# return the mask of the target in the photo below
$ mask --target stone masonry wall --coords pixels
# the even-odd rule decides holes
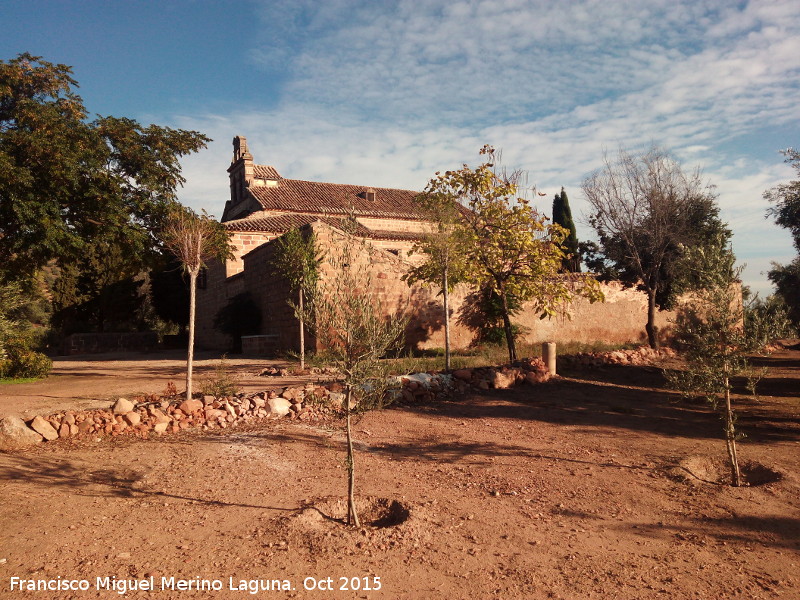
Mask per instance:
[[[231,341],[213,329],[213,318],[217,310],[238,293],[248,290],[261,308],[263,319],[260,334],[277,335],[277,347],[285,349],[299,350],[299,325],[286,301],[290,296],[287,282],[271,274],[271,263],[275,244],[265,242],[243,258],[244,271],[226,280],[224,265],[209,266],[209,288],[198,291],[197,337],[198,347],[226,350]],[[540,320],[537,312],[531,309],[524,310],[513,319],[528,330],[521,341],[532,343],[545,341],[590,343],[600,341],[608,343],[646,342],[645,327],[647,311],[646,295],[633,289],[623,289],[619,282],[601,285],[607,301],[590,305],[585,299],[577,299],[553,319]],[[354,268],[368,267],[371,272],[371,291],[390,311],[407,310],[412,317],[407,328],[406,337],[409,346],[422,349],[444,347],[444,326],[438,287],[428,288],[418,285],[410,287],[402,279],[411,262],[401,254],[396,255],[388,251],[380,241],[373,241],[358,255]],[[451,342],[454,348],[468,347],[475,339],[475,332],[457,322],[469,288],[461,285],[451,295]],[[321,245],[328,253],[348,240],[342,233],[322,223],[312,225]],[[674,318],[674,312],[657,312],[657,324],[664,334],[668,333],[670,319]],[[307,348],[314,348],[314,341],[307,335]],[[327,266],[322,277],[334,276]],[[420,260],[416,254],[410,258]]]

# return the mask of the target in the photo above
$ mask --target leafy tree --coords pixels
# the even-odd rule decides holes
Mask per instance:
[[[276,274],[284,277],[288,280],[291,291],[297,294],[298,301],[295,310],[299,320],[300,365],[301,370],[305,370],[305,354],[306,302],[313,301],[319,277],[319,264],[322,259],[318,247],[315,234],[312,230],[302,231],[296,228],[288,231],[277,240],[273,268]],[[290,305],[295,306],[291,301]]]
[[[18,318],[17,312],[24,303],[24,299],[19,284],[15,283],[8,283],[4,284],[0,283],[0,361],[5,360],[7,356],[7,352],[6,348],[9,340],[18,335],[23,330],[23,325]]]
[[[782,184],[765,192],[763,197],[775,205],[768,210],[768,215],[773,217],[777,224],[788,229],[792,236],[795,247],[800,253],[800,178],[786,184]],[[800,326],[800,255],[787,265],[774,264],[768,274],[769,279],[775,284],[778,293],[784,300],[789,309],[789,313],[795,326]],[[800,176],[800,152],[792,148],[782,151],[786,157],[785,161],[791,165]]]
[[[479,153],[489,160],[473,169],[465,165],[459,170],[437,173],[428,186],[428,192],[451,198],[470,209],[462,212],[461,227],[466,264],[465,279],[480,288],[488,287],[496,293],[500,300],[504,329],[511,362],[517,359],[515,342],[512,324],[510,299],[514,298],[521,302],[529,302],[542,318],[553,316],[559,306],[571,300],[576,292],[594,301],[602,299],[597,282],[592,277],[564,276],[559,274],[564,257],[561,246],[566,236],[566,231],[558,225],[546,225],[546,218],[530,206],[526,199],[516,198],[518,173],[508,174],[494,169],[495,151],[491,146],[484,146]]]
[[[773,263],[772,268],[768,273],[768,277],[776,287],[776,292],[783,300],[787,307],[788,313],[791,320],[795,327],[800,327],[800,257],[796,257],[791,263],[784,265]]]
[[[743,309],[739,293],[741,268],[734,268],[735,258],[729,246],[728,236],[721,232],[704,245],[687,248],[684,264],[687,273],[697,284],[697,288],[688,301],[679,311],[675,329],[676,341],[684,352],[688,369],[667,374],[670,382],[687,396],[704,396],[722,416],[732,481],[735,486],[742,485],[736,443],[740,436],[735,429],[736,417],[731,404],[732,377],[744,374],[750,376],[753,390],[756,376],[747,359],[747,354],[760,343],[756,331],[745,328]]]
[[[348,495],[348,524],[361,527],[355,504],[355,460],[351,430],[351,413],[357,397],[360,409],[383,405],[388,372],[379,366],[379,359],[390,351],[401,347],[408,318],[402,314],[391,314],[386,306],[371,292],[373,288],[371,271],[362,256],[372,254],[372,248],[362,239],[356,238],[353,232],[345,231],[337,242],[330,244],[321,269],[325,275],[320,278],[313,309],[306,306],[306,321],[311,327],[329,359],[343,376],[345,391],[344,407],[346,428]]]
[[[556,194],[553,201],[552,216],[553,223],[559,225],[569,232],[563,244],[562,249],[566,255],[564,260],[563,267],[565,270],[573,272],[580,272],[580,263],[579,244],[575,225],[573,220],[568,198],[563,186],[561,192]]]
[[[189,321],[189,289],[186,274],[179,260],[173,257],[162,267],[150,271],[151,297],[152,303],[157,316],[161,319],[178,325],[181,331],[185,331]]]
[[[145,127],[130,119],[107,116],[89,120],[87,111],[75,90],[78,85],[69,66],[47,62],[38,57],[25,53],[8,61],[0,61],[0,278],[19,279],[30,275],[54,258],[66,262],[83,255],[95,240],[111,240],[124,248],[123,254],[130,263],[143,263],[153,256],[154,234],[177,201],[176,189],[185,182],[180,171],[180,157],[204,148],[209,139],[200,133],[150,125]]]
[[[421,282],[439,287],[443,300],[443,317],[445,332],[445,370],[451,369],[450,319],[449,294],[457,284],[464,279],[466,266],[464,259],[465,253],[462,246],[463,236],[460,229],[461,217],[460,205],[449,195],[435,189],[436,182],[432,180],[424,192],[415,198],[415,202],[433,226],[432,230],[425,233],[420,241],[414,244],[411,252],[422,253],[425,257],[424,262],[411,268],[403,278],[410,284]]]
[[[242,353],[242,335],[257,334],[260,328],[262,317],[261,310],[249,292],[243,292],[231,298],[227,304],[218,311],[214,318],[213,326],[220,331],[230,336],[232,340],[233,352]]]
[[[765,299],[761,299],[758,294],[752,294],[748,286],[743,286],[743,309],[744,325],[749,339],[753,340],[755,348],[763,348],[775,340],[783,338],[791,338],[797,336],[798,331],[791,321],[788,308],[782,296],[776,294],[769,296]]]
[[[140,329],[145,325],[142,318],[144,305],[148,303],[147,290],[143,289],[144,279],[136,261],[131,261],[123,249],[124,243],[107,238],[100,238],[87,243],[83,254],[62,268],[54,286],[53,301],[54,312],[52,325],[66,334],[78,331],[127,331]]]
[[[45,355],[32,350],[33,340],[32,330],[27,322],[20,318],[26,306],[26,296],[18,282],[4,283],[0,282],[0,378],[35,377],[45,377],[52,368],[52,361]]]
[[[189,335],[187,356],[186,399],[190,400],[192,396],[192,379],[197,277],[208,259],[226,260],[233,257],[232,248],[230,244],[230,235],[221,224],[205,213],[198,215],[185,207],[182,210],[174,210],[168,217],[164,228],[161,233],[161,239],[164,245],[181,263],[189,276],[190,299],[189,304]]]
[[[615,162],[606,157],[604,167],[586,179],[581,186],[591,207],[590,222],[598,234],[600,244],[583,244],[587,266],[601,275],[618,279],[626,286],[635,286],[648,294],[647,336],[650,346],[656,349],[659,345],[658,332],[655,322],[656,309],[670,309],[681,290],[676,284],[681,271],[680,266],[685,248],[699,246],[719,235],[729,239],[731,233],[718,217],[719,211],[712,188],[702,182],[699,171],[686,175],[678,163],[664,150],[654,147],[644,152],[633,155],[621,149]],[[686,285],[696,285],[684,279]]]
[[[459,317],[459,323],[478,333],[474,342],[495,345],[507,344],[503,317],[503,308],[501,299],[491,286],[486,286],[472,291],[465,298]],[[524,309],[523,303],[513,296],[509,296],[506,301],[510,317],[514,318]],[[515,339],[527,333],[528,329],[512,322],[512,333]]]

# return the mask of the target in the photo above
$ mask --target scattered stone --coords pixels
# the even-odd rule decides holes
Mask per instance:
[[[235,419],[237,415],[235,410],[231,404],[226,400],[223,405],[224,410],[226,411],[228,415],[234,419]]]
[[[190,415],[195,412],[202,410],[204,407],[203,401],[196,399],[190,399],[182,402],[178,407],[185,415]]]
[[[284,398],[273,398],[268,401],[269,411],[271,416],[280,417],[286,416],[291,411],[291,402]]]
[[[149,411],[150,415],[155,419],[155,424],[169,423],[173,420],[171,418],[160,410],[152,407]]]
[[[331,406],[337,410],[343,409],[346,396],[344,393],[332,391],[328,394],[328,399]]]
[[[155,433],[160,434],[165,433],[169,425],[168,422],[159,422],[154,425],[153,430]]]
[[[467,382],[471,381],[472,377],[472,369],[461,369],[457,370],[452,373],[453,377],[462,381],[466,381]]]
[[[137,412],[134,411],[124,415],[124,419],[127,424],[131,426],[136,426],[140,424],[141,420],[141,415]]]
[[[516,382],[516,375],[511,371],[504,371],[493,371],[491,377],[491,385],[496,389],[507,389],[514,386]]]
[[[53,441],[59,437],[57,432],[49,421],[40,416],[36,416],[31,422],[30,427],[36,432],[49,441]]]
[[[29,428],[21,418],[14,416],[8,416],[0,420],[0,449],[15,449],[20,448],[41,442],[43,438],[39,433]]]
[[[119,398],[113,406],[113,415],[123,415],[133,411],[135,407],[134,403],[124,398]]]

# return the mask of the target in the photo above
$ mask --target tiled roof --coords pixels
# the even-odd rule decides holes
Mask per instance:
[[[275,168],[271,166],[267,165],[253,165],[255,178],[262,179],[268,179],[277,180],[281,179],[281,177]]]
[[[415,191],[386,188],[369,188],[365,186],[325,183],[288,179],[280,179],[277,186],[252,187],[248,189],[265,210],[276,210],[301,213],[316,212],[343,215],[352,213],[358,216],[380,217],[422,220],[420,213],[414,202],[414,198],[419,194]],[[366,198],[366,189],[375,190],[375,200],[370,200]]]
[[[230,231],[249,232],[262,232],[281,233],[316,221],[320,221],[342,230],[347,227],[346,219],[327,216],[300,214],[288,214],[284,215],[263,217],[253,217],[230,221],[223,223],[224,227]],[[420,239],[420,235],[415,233],[383,230],[372,230],[359,223],[353,233],[359,237],[387,240],[415,240]]]

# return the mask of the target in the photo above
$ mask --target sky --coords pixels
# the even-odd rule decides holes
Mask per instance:
[[[553,195],[565,187],[581,239],[593,238],[580,183],[622,148],[636,152],[655,144],[669,150],[689,172],[697,168],[716,189],[722,217],[732,228],[734,251],[746,268],[742,280],[764,296],[772,291],[765,275],[772,261],[787,263],[795,254],[789,234],[767,219],[763,191],[796,177],[779,150],[800,145],[800,11],[795,0],[647,0],[641,1],[439,0],[239,0],[81,1],[3,0],[0,4],[4,32],[0,39],[0,59],[7,60],[24,51],[70,66],[91,114],[123,116],[149,123],[200,131],[214,139],[207,149],[183,161],[186,183],[179,196],[184,203],[220,216],[229,193],[227,173],[235,134],[245,136],[256,163],[273,165],[283,177],[421,190],[436,171],[480,163],[479,148],[487,143],[501,149],[504,165],[525,170],[528,184],[537,187],[537,208],[550,215]]]

